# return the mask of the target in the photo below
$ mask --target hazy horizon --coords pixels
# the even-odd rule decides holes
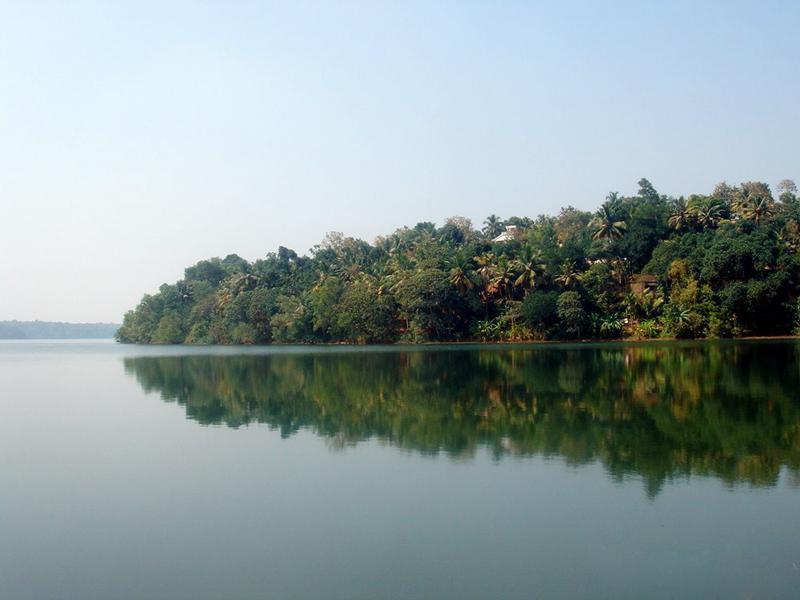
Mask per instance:
[[[711,190],[717,182],[765,181],[773,187],[783,178],[797,178],[800,10],[796,2],[676,2],[658,6],[635,2],[502,4],[469,3],[169,3],[7,3],[0,5],[0,69],[6,86],[0,100],[0,275],[8,291],[0,297],[0,319],[115,323],[146,294],[181,277],[184,268],[202,259],[236,253],[251,261],[283,245],[304,254],[331,230],[370,241],[401,226],[463,215],[477,227],[490,212],[504,217],[554,214],[564,205],[594,210],[610,190],[633,194],[641,177],[649,178],[659,192],[674,196]]]

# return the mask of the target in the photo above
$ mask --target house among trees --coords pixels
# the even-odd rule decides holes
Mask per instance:
[[[505,242],[522,239],[524,233],[518,226],[514,225],[505,225],[505,231],[501,233],[496,237],[491,240],[495,243]]]
[[[632,276],[630,286],[631,291],[636,295],[641,295],[650,290],[654,291],[658,288],[659,282],[658,278],[654,275],[642,274],[637,274]]]

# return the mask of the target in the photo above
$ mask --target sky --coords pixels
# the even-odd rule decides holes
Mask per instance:
[[[709,192],[717,182],[800,180],[800,3],[793,1],[549,2],[490,1],[250,2],[59,2],[0,0],[0,318],[116,322],[147,293],[181,277],[184,268],[202,259],[236,253],[252,261],[284,245],[304,254],[332,230],[369,240],[405,225],[466,215],[477,226],[492,212],[504,217],[555,214],[566,204],[593,211],[610,191],[635,193],[640,177],[647,177],[662,194]]]

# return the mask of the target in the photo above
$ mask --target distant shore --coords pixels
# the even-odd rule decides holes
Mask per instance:
[[[120,326],[113,323],[80,323],[37,321],[25,321],[12,320],[8,321],[0,321],[0,340],[34,340],[57,339],[111,339]]]

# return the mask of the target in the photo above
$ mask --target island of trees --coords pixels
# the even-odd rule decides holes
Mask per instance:
[[[184,278],[173,285],[165,284],[126,314],[116,339],[132,343],[256,344],[271,343],[377,343],[447,341],[509,341],[600,338],[708,338],[792,334],[797,330],[800,285],[800,202],[794,182],[784,179],[773,192],[766,183],[718,184],[711,193],[674,198],[660,194],[643,178],[634,197],[611,192],[595,214],[566,206],[557,216],[499,218],[491,214],[477,231],[468,219],[453,216],[440,227],[426,221],[370,242],[331,233],[305,257],[283,247],[252,264],[236,255],[204,260],[186,269]]]

